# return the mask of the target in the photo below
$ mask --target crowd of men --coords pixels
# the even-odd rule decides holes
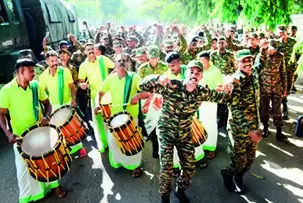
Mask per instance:
[[[94,34],[95,38],[79,42],[74,35],[68,35],[68,40],[60,42],[59,47],[49,47],[47,35],[42,42],[46,66],[37,66],[31,57],[23,57],[16,61],[16,77],[0,90],[0,125],[11,143],[15,143],[25,130],[38,122],[47,123],[52,112],[66,104],[79,108],[84,115],[83,119],[92,127],[100,153],[108,149],[110,163],[113,168],[123,167],[131,171],[134,178],[143,175],[142,160],[142,151],[130,156],[122,153],[120,147],[109,129],[108,123],[100,107],[107,93],[111,96],[111,116],[126,111],[141,129],[143,136],[152,142],[152,157],[160,160],[160,188],[161,202],[170,202],[170,195],[173,176],[177,176],[175,195],[182,203],[191,201],[184,191],[189,187],[197,165],[203,167],[207,166],[206,160],[215,158],[218,133],[231,133],[234,141],[231,165],[221,170],[224,184],[229,191],[241,194],[247,190],[242,178],[250,168],[255,158],[257,146],[261,139],[269,136],[269,120],[271,116],[276,129],[276,139],[280,142],[287,142],[287,137],[282,132],[283,121],[288,119],[287,96],[296,91],[294,84],[297,77],[296,71],[303,56],[303,46],[296,39],[296,26],[279,26],[277,33],[261,29],[244,31],[233,26],[219,26],[203,25],[194,28],[173,24],[164,26],[159,24],[138,28],[134,26],[127,27],[108,24],[98,27]],[[19,201],[24,203],[37,200],[45,196],[45,191],[54,188],[58,197],[63,197],[67,194],[57,181],[42,185],[27,174],[26,167],[14,144],[19,190]],[[203,123],[206,117],[205,110],[209,110],[209,115],[213,115],[209,125],[204,123],[208,136],[208,142],[198,148],[203,151],[197,156],[198,149],[193,146],[192,119],[197,118]],[[39,109],[39,118],[33,114],[31,82],[35,77],[38,81],[38,97],[43,107]],[[85,144],[81,142],[73,147],[71,153],[81,158],[86,156]],[[178,156],[180,171],[176,169],[175,157]],[[5,117],[8,112],[10,116],[10,121]],[[226,129],[229,124],[231,132]],[[12,129],[7,126],[9,121]]]

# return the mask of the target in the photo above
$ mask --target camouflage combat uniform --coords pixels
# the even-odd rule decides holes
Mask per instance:
[[[138,70],[138,74],[142,79],[147,76],[153,74],[161,74],[165,73],[168,69],[168,68],[167,64],[163,63],[165,62],[159,61],[156,66],[157,67],[151,67],[150,63],[148,62],[141,65]]]
[[[294,76],[296,69],[296,63],[291,62],[290,60],[291,54],[293,50],[295,43],[296,45],[296,40],[292,38],[288,37],[287,43],[284,43],[281,39],[280,41],[280,45],[278,49],[278,51],[284,54],[285,63],[286,67],[287,77],[287,93],[289,94],[294,82]]]
[[[173,171],[173,153],[174,145],[177,149],[182,169],[181,175],[177,179],[177,187],[182,190],[185,190],[190,184],[195,171],[194,146],[192,141],[191,126],[193,117],[203,101],[211,101],[215,102],[222,101],[226,97],[224,93],[219,93],[202,86],[198,86],[193,92],[188,92],[185,87],[185,84],[178,80],[172,80],[173,87],[164,87],[157,83],[158,77],[141,82],[140,88],[144,91],[153,92],[163,95],[163,101],[162,112],[158,124],[160,148],[160,194],[163,195],[169,194],[171,190],[172,177]]]
[[[223,75],[229,75],[233,74],[236,70],[237,68],[235,64],[235,61],[233,53],[227,50],[226,49],[225,53],[220,53],[219,50],[215,50],[217,51],[212,52],[210,56],[210,60],[212,64],[218,68]],[[224,130],[226,134],[228,118],[229,113],[227,104],[218,104],[217,107],[217,111],[218,129],[219,131]]]
[[[256,74],[254,74],[247,76],[239,70],[234,74],[237,79],[238,77],[238,82],[234,83],[234,87],[231,96],[231,100],[228,102],[231,110],[232,115],[232,119],[230,120],[230,124],[234,141],[233,153],[231,157],[232,164],[226,169],[226,172],[232,175],[244,174],[250,167],[255,159],[256,151],[257,148],[255,143],[251,141],[251,138],[247,135],[250,131],[259,129],[259,105],[260,95],[258,78]]]
[[[219,69],[222,74],[227,75],[233,74],[236,70],[237,68],[235,64],[235,61],[233,53],[227,50],[226,49],[225,53],[220,53],[219,50],[218,50],[211,53],[210,60],[213,64],[215,66]]]
[[[256,68],[259,72],[260,92],[260,114],[262,123],[268,128],[269,115],[270,103],[271,101],[272,107],[273,119],[275,127],[280,127],[283,125],[281,113],[281,106],[282,94],[287,91],[287,81],[285,64],[283,54],[277,52],[273,55],[268,55],[264,49],[257,57],[256,62]]]

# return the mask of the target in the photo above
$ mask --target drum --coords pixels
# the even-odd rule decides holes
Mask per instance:
[[[71,146],[79,143],[85,136],[88,130],[84,122],[78,114],[74,108],[68,105],[65,105],[58,109],[51,115],[50,124],[54,125],[59,128],[65,138],[66,141],[68,146]]]
[[[112,100],[111,95],[110,93],[106,93],[102,98],[100,106],[100,110],[101,109],[104,120],[107,121],[110,119],[111,115],[111,110]]]
[[[142,150],[144,146],[143,136],[142,136],[141,132],[137,127],[131,115],[126,112],[121,112],[119,113],[114,115],[109,121],[109,128],[112,134],[114,135],[121,150],[121,152],[128,156],[131,156],[136,154]]]
[[[194,147],[197,147],[201,145],[206,141],[208,136],[207,132],[202,124],[198,119],[194,117],[193,120],[191,127],[191,129],[193,140]]]
[[[70,165],[72,160],[69,154],[69,151],[66,145],[65,141],[63,137],[60,133],[59,129],[52,125],[45,126],[41,127],[37,125],[35,125],[23,133],[21,141],[17,143],[17,148],[19,152],[25,161],[30,174],[34,178],[38,181],[42,182],[46,182],[58,180],[62,178],[70,168]]]

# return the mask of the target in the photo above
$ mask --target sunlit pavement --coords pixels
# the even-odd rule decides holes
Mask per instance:
[[[271,126],[269,138],[264,139],[259,146],[256,160],[250,171],[245,177],[245,182],[248,188],[247,194],[243,195],[239,195],[228,192],[224,187],[220,173],[220,169],[226,166],[230,162],[222,137],[216,158],[208,162],[209,166],[205,169],[198,168],[191,187],[187,192],[193,203],[208,202],[237,203],[248,202],[265,203],[269,202],[278,203],[292,203],[303,202],[303,138],[294,137],[295,122],[296,118],[303,113],[303,86],[298,85],[298,94],[289,96],[290,110],[290,120],[285,123],[284,132],[289,138],[289,143],[281,143],[276,141],[275,136],[275,128]],[[45,203],[64,203],[68,202],[81,203],[103,203],[110,202],[133,203],[149,203],[160,202],[158,191],[158,183],[159,161],[152,158],[151,149],[151,143],[147,142],[144,150],[143,161],[145,172],[143,176],[139,178],[135,178],[131,177],[131,172],[122,168],[118,169],[111,168],[108,159],[108,152],[101,154],[95,148],[94,140],[89,137],[86,143],[88,153],[88,157],[80,160],[73,160],[71,172],[62,179],[61,183],[69,192],[66,198],[62,199],[57,199],[54,194],[50,194],[47,198],[38,202]],[[8,146],[2,137],[0,140],[0,166],[1,171],[0,180],[0,202],[18,202],[18,191],[12,146]],[[172,203],[174,198],[172,193]]]

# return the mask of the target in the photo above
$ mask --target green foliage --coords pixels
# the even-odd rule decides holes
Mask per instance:
[[[113,21],[118,23],[122,23],[129,18],[133,22],[152,21],[178,22],[188,24],[198,24],[205,23],[213,19],[217,19],[223,22],[231,23],[235,22],[240,18],[245,21],[248,26],[256,26],[264,24],[271,29],[273,29],[280,24],[290,24],[290,14],[297,14],[303,12],[303,0],[145,0],[139,8],[127,8],[125,4],[130,2],[130,0],[66,0],[74,5],[80,18],[85,19],[93,23],[100,21],[103,23],[107,21]]]
[[[290,14],[303,13],[303,0],[237,0],[165,0],[166,4],[173,2],[177,2],[181,3],[187,11],[188,15],[195,19],[197,23],[205,22],[210,19],[216,18],[224,22],[232,23],[237,21],[239,17],[245,20],[248,24],[252,26],[264,24],[268,26],[270,29],[274,29],[277,25],[282,24],[290,24]]]

